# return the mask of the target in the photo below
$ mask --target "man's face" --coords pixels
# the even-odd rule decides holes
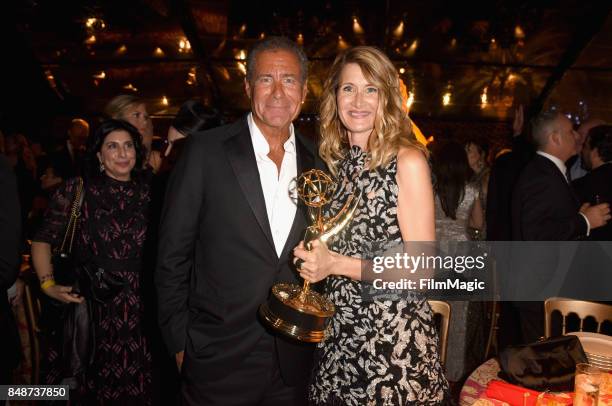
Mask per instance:
[[[293,52],[283,50],[262,51],[255,60],[255,67],[251,81],[245,80],[245,90],[250,100],[254,120],[264,135],[279,132],[283,133],[287,132],[292,121],[298,116],[307,91],[307,84],[301,82],[301,72],[299,60]]]
[[[81,150],[85,149],[86,142],[89,134],[89,127],[86,123],[79,121],[74,121],[71,126],[68,132],[70,142],[72,146],[75,150]]]
[[[579,152],[577,148],[579,135],[573,128],[572,122],[566,116],[560,116],[557,120],[558,144],[559,158],[565,161]]]

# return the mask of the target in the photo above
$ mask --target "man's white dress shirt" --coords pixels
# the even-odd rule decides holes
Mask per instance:
[[[295,194],[294,182],[297,175],[297,163],[295,134],[293,125],[290,126],[290,136],[284,144],[284,155],[279,173],[277,166],[268,156],[270,150],[268,142],[254,121],[251,112],[247,119],[259,174],[268,218],[277,255],[280,257],[293,223],[297,208]]]

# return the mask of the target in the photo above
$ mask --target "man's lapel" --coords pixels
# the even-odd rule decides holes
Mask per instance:
[[[233,136],[225,141],[225,148],[231,165],[246,200],[249,204],[260,226],[263,233],[275,252],[274,244],[266,209],[264,197],[255,156],[248,126],[246,118],[244,118],[240,130]]]
[[[300,198],[296,194],[297,202],[297,208],[290,232],[288,236],[284,247],[281,254],[281,258],[288,254],[289,250],[292,250],[296,244],[296,242],[302,239],[308,216],[307,215],[308,208]],[[304,172],[314,168],[314,155],[304,144],[301,136],[296,132],[296,138],[297,172],[297,178]]]

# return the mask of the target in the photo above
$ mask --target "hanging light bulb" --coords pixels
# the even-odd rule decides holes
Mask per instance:
[[[129,83],[126,85],[122,87],[124,88],[122,89],[131,91],[136,92],[139,90],[130,83]]]
[[[410,56],[414,55],[415,52],[418,47],[419,43],[418,39],[415,39],[411,44],[408,50],[408,55]]]
[[[296,43],[301,46],[303,46],[304,40],[303,34],[301,33],[300,32],[297,36]]]
[[[414,94],[411,90],[408,94],[408,97],[406,102],[406,106],[408,110],[409,111],[411,107],[414,102]]]
[[[339,35],[338,38],[338,44],[337,42],[338,49],[343,50],[349,47],[348,43],[345,41],[341,35]]]
[[[484,87],[483,90],[482,94],[480,95],[481,103],[481,108],[484,109],[488,104],[488,97],[487,93],[488,91],[488,87]]]
[[[157,57],[161,57],[165,56],[165,54],[163,50],[159,47],[156,47],[153,53],[154,56]]]
[[[356,35],[360,35],[364,34],[364,31],[357,17],[353,17],[353,30]]]
[[[191,51],[191,47],[190,42],[185,38],[183,37],[179,39],[179,52],[182,53],[190,52]]]
[[[397,26],[393,31],[393,36],[398,39],[402,37],[404,32],[404,23],[405,22],[401,21],[400,22]]]
[[[164,106],[168,106],[169,104],[167,97],[164,95],[163,97],[162,95],[161,104]]]
[[[247,55],[245,50],[240,50],[235,54],[235,58],[239,61],[237,61],[237,66],[240,71],[245,76],[247,72],[246,67],[246,62],[244,62],[246,59]]]
[[[442,102],[443,106],[446,106],[450,105],[452,95],[450,91],[448,91],[444,93],[442,97]]]
[[[517,25],[515,28],[514,32],[515,38],[520,39],[521,39],[525,38],[525,34],[521,26]]]

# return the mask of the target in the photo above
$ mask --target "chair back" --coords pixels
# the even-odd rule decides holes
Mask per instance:
[[[557,297],[546,299],[545,304],[545,337],[548,338],[551,336],[551,320],[553,311],[559,311],[562,317],[562,334],[566,335],[566,319],[569,314],[576,314],[580,320],[579,331],[583,331],[584,320],[589,317],[593,317],[597,323],[597,333],[601,333],[601,328],[604,321],[608,321],[612,322],[612,305],[607,305],[593,302]]]
[[[443,301],[429,300],[428,302],[434,314],[440,316],[439,339],[439,344],[440,360],[443,365],[445,364],[446,356],[447,352],[448,336],[450,322],[451,312],[451,308],[448,303]]]

